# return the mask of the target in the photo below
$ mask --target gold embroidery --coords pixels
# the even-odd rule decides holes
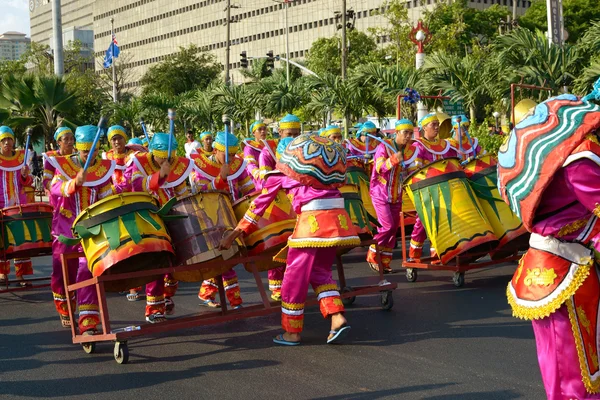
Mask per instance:
[[[105,176],[103,175],[107,172],[107,168],[103,165],[100,165],[96,170],[95,172],[95,176],[100,177]]]
[[[319,230],[319,226],[315,216],[314,215],[310,215],[308,218],[308,221],[310,225],[310,232],[313,233],[317,232]]]
[[[598,138],[595,133],[591,133],[587,135],[586,135],[585,139],[590,141],[598,145],[600,145],[600,140],[599,142]]]
[[[72,218],[72,212],[69,210],[65,209],[62,207],[61,207],[59,212],[64,216],[69,219]]]
[[[282,308],[284,308],[290,310],[303,310],[304,308],[304,303],[292,303],[282,302]]]
[[[581,306],[577,307],[577,313],[579,320],[581,324],[585,329],[589,336],[590,334],[591,336],[591,325],[589,320],[584,310],[583,310]]]
[[[348,226],[346,216],[342,214],[339,214],[338,217],[339,222],[342,229],[347,230],[348,230]]]
[[[333,301],[333,303],[335,306],[339,306],[343,307],[343,303],[341,299],[340,298],[335,298]]]
[[[524,284],[528,287],[532,285],[545,286],[549,286],[554,283],[557,276],[553,268],[548,269],[544,268],[535,268],[531,269],[527,269],[527,275],[524,280]]]
[[[595,208],[593,211],[593,213],[595,216],[600,218],[600,204],[598,203],[596,203]]]
[[[249,207],[250,210],[255,210],[256,208],[256,204],[253,202],[252,201]]]
[[[294,328],[298,329],[303,328],[303,319],[298,320],[294,319],[291,319],[288,321],[291,327]]]
[[[263,188],[261,192],[261,194],[266,194],[268,193],[268,189],[267,188]]]
[[[179,176],[184,172],[185,166],[183,162],[179,162],[177,165],[177,166],[173,172],[176,176]]]
[[[520,259],[517,270],[516,271],[516,275],[515,282],[518,282],[521,276],[523,269],[523,257]],[[411,243],[412,245],[412,242]]]
[[[557,234],[557,237],[562,237],[575,232],[579,230],[585,226],[589,220],[585,219],[581,219],[567,225],[561,228]]]
[[[588,343],[588,352],[590,356],[593,366],[594,370],[598,370],[599,367],[598,356],[592,344],[590,343]]]

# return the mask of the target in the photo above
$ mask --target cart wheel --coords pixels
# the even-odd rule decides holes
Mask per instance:
[[[391,310],[393,307],[394,303],[392,291],[385,291],[381,293],[380,298],[381,306],[383,310]]]
[[[411,268],[406,268],[406,278],[408,282],[416,282],[418,277],[418,274],[417,269]]]
[[[348,306],[352,305],[355,301],[356,300],[356,296],[351,296],[353,297],[346,298],[342,298],[342,302],[344,306]],[[342,293],[347,293],[353,291],[353,288],[348,286],[342,289]]]
[[[82,346],[82,347],[85,353],[90,354],[91,354],[95,353],[96,349],[96,342],[91,342],[87,343],[83,343]]]
[[[114,352],[114,356],[115,360],[118,364],[128,364],[129,354],[127,342],[115,342]]]
[[[462,287],[464,284],[464,272],[455,272],[453,276],[452,280],[456,288],[457,287]]]

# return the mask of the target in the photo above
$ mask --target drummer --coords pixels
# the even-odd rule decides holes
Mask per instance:
[[[32,186],[33,182],[33,178],[26,163],[24,150],[14,150],[14,134],[11,128],[7,126],[0,126],[0,175],[1,179],[0,188],[2,195],[0,202],[0,208],[4,208],[22,204],[27,204],[27,197],[24,190],[24,186]],[[21,287],[31,286],[31,283],[24,280],[24,275],[32,275],[33,271],[31,259],[27,258],[14,258],[15,272],[18,283]],[[10,260],[0,260],[0,285],[6,285],[10,271]]]
[[[392,269],[390,265],[396,241],[396,235],[400,222],[400,213],[402,209],[402,185],[404,177],[414,169],[418,154],[418,149],[411,140],[413,135],[414,129],[413,123],[407,119],[401,119],[395,123],[395,137],[393,141],[389,140],[378,145],[375,153],[374,162],[375,163],[370,180],[370,194],[380,225],[378,232],[374,237],[381,252],[381,260],[384,273],[391,273]],[[374,271],[379,272],[379,266],[377,262],[377,253],[375,245],[371,245],[367,255],[367,262]],[[385,143],[389,144],[394,148],[393,152]]]
[[[447,140],[438,138],[440,123],[436,113],[430,113],[419,120],[419,126],[421,133],[421,137],[414,142],[418,150],[418,158],[415,165],[420,168],[432,162],[446,158],[457,157],[456,151],[451,148],[450,144]],[[424,243],[427,236],[425,228],[420,219],[417,216],[413,229],[410,243],[409,258],[415,260],[420,260]],[[436,257],[436,253],[435,248],[430,248],[430,257]]]
[[[252,180],[246,169],[246,161],[238,155],[239,145],[237,137],[229,133],[218,132],[214,143],[215,153],[208,157],[198,155],[193,157],[194,161],[194,171],[189,178],[194,193],[212,190],[223,190],[230,193],[234,201],[254,191]],[[233,268],[221,275],[227,299],[233,309],[241,308],[242,302],[237,275]],[[221,307],[219,303],[215,301],[219,289],[214,277],[202,283],[198,296],[203,305],[213,308]],[[226,163],[226,150],[229,156],[229,164]]]
[[[263,180],[266,173],[275,169],[276,161],[277,163],[276,157],[277,141],[268,142],[269,146],[265,146],[261,151],[259,158],[259,175],[261,180]],[[299,118],[292,114],[288,114],[280,120],[278,125],[280,140],[287,137],[291,137],[294,138],[300,135],[301,131],[301,122]]]
[[[376,135],[377,129],[376,125],[371,121],[367,121],[360,125],[356,138],[349,138],[345,140],[345,145],[350,156],[355,156],[370,159],[375,152],[377,145],[377,141],[370,139],[369,142],[369,149],[366,148],[367,134]]]
[[[213,146],[212,148],[213,139],[213,135],[212,133],[208,131],[207,131],[202,132],[200,136],[201,148],[197,150],[202,149],[200,153],[206,156],[207,156],[211,155],[214,151]]]
[[[185,157],[175,156],[178,145],[175,137],[171,137],[171,157],[169,162],[169,141],[171,135],[159,132],[154,134],[151,140],[148,154],[139,152],[130,157],[125,174],[126,184],[130,184],[132,192],[147,192],[157,200],[161,206],[174,197],[183,197],[191,193],[186,183],[186,179],[188,178],[193,167],[193,163]],[[164,322],[167,314],[173,314],[175,305],[173,299],[178,287],[178,281],[173,279],[172,275],[166,274],[163,281],[159,280],[146,284],[146,307],[145,314],[147,322],[152,323]]]
[[[333,124],[319,130],[319,135],[323,137],[329,138],[337,143],[342,143],[342,135],[340,127],[334,124]]]
[[[453,129],[453,137],[447,140],[449,141],[451,147],[461,159],[463,161],[468,161],[480,155],[486,154],[485,149],[483,153],[477,138],[472,138],[469,134],[470,120],[464,115],[459,116],[453,116],[451,120]]]
[[[253,123],[250,127],[250,133],[255,137],[243,140],[245,145],[243,151],[244,159],[246,162],[246,170],[249,175],[252,176],[253,183],[256,190],[261,190],[261,180],[259,174],[259,160],[260,154],[265,145],[265,141],[267,137],[267,127],[261,119]],[[275,143],[271,143],[272,148]]]
[[[79,214],[97,201],[115,193],[111,180],[115,167],[115,162],[110,160],[103,160],[98,157],[98,147],[90,155],[90,151],[97,131],[97,126],[87,125],[78,127],[75,132],[76,148],[80,153],[72,155],[56,157],[53,161],[56,166],[56,172],[51,185],[51,195],[54,196],[56,211],[53,226],[53,234],[73,238],[72,227],[74,221]],[[94,286],[87,286],[77,290],[77,301],[79,309],[78,325],[80,334],[94,334],[99,323],[99,310],[97,294]],[[69,277],[75,277],[74,281],[81,282],[92,278],[86,258],[68,260],[68,266]],[[55,304],[64,327],[70,327],[71,322],[67,311],[65,295],[62,300],[55,297]],[[59,242],[56,238],[53,247],[54,255],[75,252],[81,252],[81,246],[69,246]],[[59,292],[55,282],[56,272],[53,264],[53,292]],[[83,172],[83,166],[89,157],[93,158],[87,171]]]
[[[221,241],[221,248],[228,249],[238,237],[252,233],[257,227],[257,222],[275,198],[280,189],[286,191],[292,200],[292,206],[299,216],[293,233],[288,242],[287,269],[283,280],[282,295],[282,325],[284,333],[277,335],[272,341],[277,344],[291,346],[299,345],[304,321],[304,304],[310,282],[318,298],[322,315],[331,321],[330,331],[327,337],[327,343],[339,343],[348,334],[350,329],[344,316],[344,308],[337,285],[332,278],[331,266],[336,259],[336,246],[357,245],[361,242],[344,207],[344,202],[337,187],[344,184],[345,178],[339,172],[345,170],[345,150],[335,142],[313,135],[302,135],[291,142],[283,152],[282,158],[277,164],[278,172],[268,174],[261,194],[253,201],[244,217],[233,231]],[[320,156],[304,159],[303,154],[311,155],[310,152],[314,152]],[[331,158],[326,162],[322,159],[324,153]],[[293,151],[289,148],[294,144],[298,145]],[[323,146],[328,146],[328,152],[324,150]],[[309,185],[300,184],[299,179]]]
[[[42,185],[45,190],[49,192],[50,190],[51,182],[55,174],[55,166],[50,163],[50,158],[52,157],[69,155],[73,153],[75,141],[73,131],[68,127],[60,127],[55,131],[54,138],[59,149],[46,152],[42,154],[44,161],[44,168]],[[53,199],[51,195],[49,198],[51,206],[53,204]]]

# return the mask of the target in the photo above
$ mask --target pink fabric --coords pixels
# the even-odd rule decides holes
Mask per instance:
[[[581,399],[600,399],[600,394],[588,394],[582,381],[577,352],[566,305],[564,305],[549,317],[539,320],[532,321],[535,337],[539,364],[548,400]]]
[[[20,170],[14,171],[7,171],[0,169],[0,194],[0,208],[4,208],[22,204],[27,204],[27,198],[24,189],[26,180],[22,178]],[[7,193],[7,189],[4,182],[12,182],[12,186],[16,188],[18,192]],[[27,179],[32,179],[31,173]],[[1,165],[1,158],[0,163]]]
[[[72,253],[81,251],[81,246],[68,246],[62,243],[56,238],[55,238],[52,245],[52,261],[51,284],[51,290],[52,290],[55,302],[66,303],[66,294],[64,286],[64,279],[62,269],[61,254]],[[76,282],[76,280],[79,263],[77,259],[70,259],[68,263],[69,282],[72,284]]]
[[[380,247],[391,248],[393,249],[396,242],[396,235],[400,222],[400,212],[402,207],[402,203],[397,203],[391,204],[386,202],[382,202],[374,197],[372,198],[378,221],[381,226],[377,228],[378,233],[373,237]]]
[[[260,169],[265,172],[272,171],[276,169],[276,160],[271,153],[270,149],[266,146],[261,150],[258,161]]]
[[[374,159],[375,167],[374,165],[370,179],[370,193],[373,199],[377,199],[384,202],[394,203],[401,202],[402,198],[402,173],[403,171],[402,160],[397,159],[394,154],[387,147],[384,143],[380,143],[377,147],[375,152]]]
[[[259,160],[261,151],[254,148],[247,144],[244,148],[244,158],[247,164],[246,167],[246,171],[252,178],[253,183],[256,190],[262,189],[261,181],[259,175]]]

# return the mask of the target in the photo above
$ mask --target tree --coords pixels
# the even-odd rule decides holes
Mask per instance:
[[[319,75],[329,74],[341,74],[341,53],[340,36],[336,35],[329,38],[322,38],[318,39],[312,44],[307,57],[307,67]],[[374,39],[366,33],[354,30],[350,30],[348,34],[349,47],[348,52],[348,67],[353,68],[358,65],[372,61],[375,57],[377,45]]]
[[[180,46],[180,51],[168,57],[162,62],[151,67],[144,75],[141,80],[144,94],[153,93],[161,93],[167,95],[174,96],[190,90],[198,89],[204,89],[219,76],[222,70],[222,65],[216,61],[216,57],[212,54],[204,51],[193,44],[186,48]]]
[[[24,75],[26,71],[25,64],[23,60],[0,60],[0,82],[6,77],[10,75],[13,76],[20,77]]]
[[[598,0],[563,0],[563,17],[566,30],[569,36],[567,42],[574,43],[583,36],[590,26],[590,22],[600,21],[600,5]],[[548,29],[547,22],[546,0],[534,0],[531,6],[519,20],[520,25],[534,31],[538,29],[545,33]]]

